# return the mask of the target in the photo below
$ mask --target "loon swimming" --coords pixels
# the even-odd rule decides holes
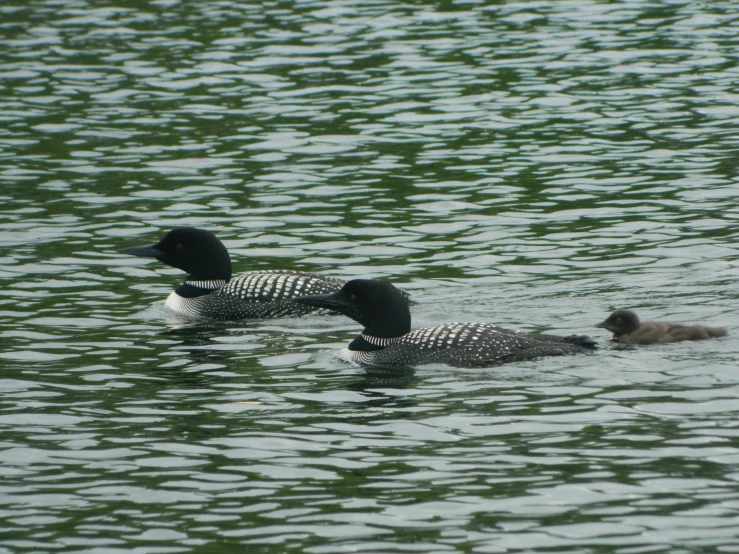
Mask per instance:
[[[594,327],[604,328],[613,333],[613,340],[620,343],[645,345],[649,344],[704,340],[711,338],[726,336],[727,332],[725,328],[710,327],[698,325],[690,326],[660,322],[641,322],[636,314],[630,310],[619,310],[614,312],[605,320]]]
[[[458,367],[487,367],[509,362],[529,360],[543,356],[554,356],[583,353],[597,348],[595,342],[584,336],[571,336],[565,337],[543,334],[533,334],[505,329],[494,325],[482,323],[450,323],[411,331],[411,316],[405,300],[398,289],[385,281],[357,279],[348,282],[336,293],[295,298],[294,301],[311,306],[330,309],[350,317],[365,327],[362,333],[351,342],[348,348],[351,359],[357,362],[385,366],[408,366],[432,363],[442,363]]]
[[[230,256],[224,244],[210,231],[190,227],[180,227],[172,230],[156,244],[119,249],[119,253],[155,259],[189,273],[183,283],[167,297],[166,306],[183,315],[224,320],[232,320],[303,315],[316,312],[317,308],[293,302],[292,298],[303,295],[329,293],[339,290],[347,281],[316,274],[287,270],[273,270],[252,272],[232,279]]]

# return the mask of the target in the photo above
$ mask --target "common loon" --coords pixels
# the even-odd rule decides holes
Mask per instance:
[[[696,325],[690,326],[658,322],[647,322],[641,323],[635,312],[628,310],[619,310],[614,312],[605,320],[594,327],[604,328],[613,333],[613,340],[620,343],[645,345],[649,344],[704,340],[728,335],[726,329]]]
[[[409,366],[432,363],[442,363],[458,367],[487,367],[513,361],[529,360],[542,356],[554,356],[581,353],[596,349],[595,341],[583,336],[564,337],[515,331],[484,323],[450,323],[411,331],[411,319],[410,312],[399,290],[386,281],[357,279],[348,282],[336,293],[299,297],[295,301],[311,306],[330,309],[350,317],[365,327],[362,333],[351,342],[348,348],[351,359],[357,362],[385,366]]]
[[[224,244],[210,231],[190,227],[183,227],[170,230],[157,244],[119,249],[119,253],[155,259],[189,273],[183,283],[167,297],[166,306],[178,313],[193,317],[204,317],[221,320],[231,320],[302,315],[315,312],[316,308],[293,302],[292,298],[300,295],[329,293],[339,290],[346,281],[317,274],[286,270],[273,270],[252,272],[232,279],[230,256]]]

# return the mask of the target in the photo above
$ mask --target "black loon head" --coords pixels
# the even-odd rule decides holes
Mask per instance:
[[[364,333],[371,336],[381,338],[392,338],[399,337],[409,332],[411,327],[411,318],[407,300],[397,288],[388,282],[378,280],[357,279],[347,282],[338,292],[330,294],[298,297],[292,300],[308,305],[325,308],[341,313],[353,319],[365,327]]]
[[[641,325],[638,317],[633,311],[627,310],[619,310],[614,312],[605,320],[594,327],[604,328],[611,332],[617,336],[628,334],[636,330]]]
[[[118,250],[119,253],[156,259],[166,264],[184,271],[190,274],[191,278],[201,280],[231,280],[231,262],[227,249],[219,239],[211,232],[201,229],[189,227],[181,227],[172,230],[161,240],[155,244],[147,246],[131,247]]]

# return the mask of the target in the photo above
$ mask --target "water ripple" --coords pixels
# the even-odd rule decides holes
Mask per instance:
[[[11,552],[256,550],[267,552],[507,552],[561,550],[729,551],[737,548],[736,343],[731,325],[737,311],[736,260],[736,11],[733,3],[603,3],[587,1],[448,5],[309,1],[293,6],[226,2],[185,4],[161,0],[146,6],[104,7],[64,1],[0,6],[5,47],[0,54],[0,260],[0,455],[2,548]],[[404,284],[415,296],[414,326],[478,319],[527,330],[592,334],[603,346],[592,356],[542,360],[475,372],[436,367],[402,371],[362,370],[337,354],[360,329],[351,320],[317,316],[294,320],[193,324],[166,312],[162,301],[183,276],[178,270],[114,253],[124,246],[154,242],[166,230],[183,224],[210,228],[225,241],[237,273],[255,269],[301,269],[344,277],[382,277]],[[624,306],[653,319],[724,324],[733,335],[718,341],[636,348],[614,346],[592,325]]]

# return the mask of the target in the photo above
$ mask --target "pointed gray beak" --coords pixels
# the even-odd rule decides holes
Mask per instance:
[[[320,308],[324,308],[343,313],[350,307],[340,300],[339,293],[331,293],[333,294],[313,295],[292,298],[293,301],[303,304]]]
[[[151,245],[147,246],[141,246],[124,248],[117,251],[118,253],[147,258],[158,258],[164,254],[163,252],[159,250],[155,247],[157,245]]]

